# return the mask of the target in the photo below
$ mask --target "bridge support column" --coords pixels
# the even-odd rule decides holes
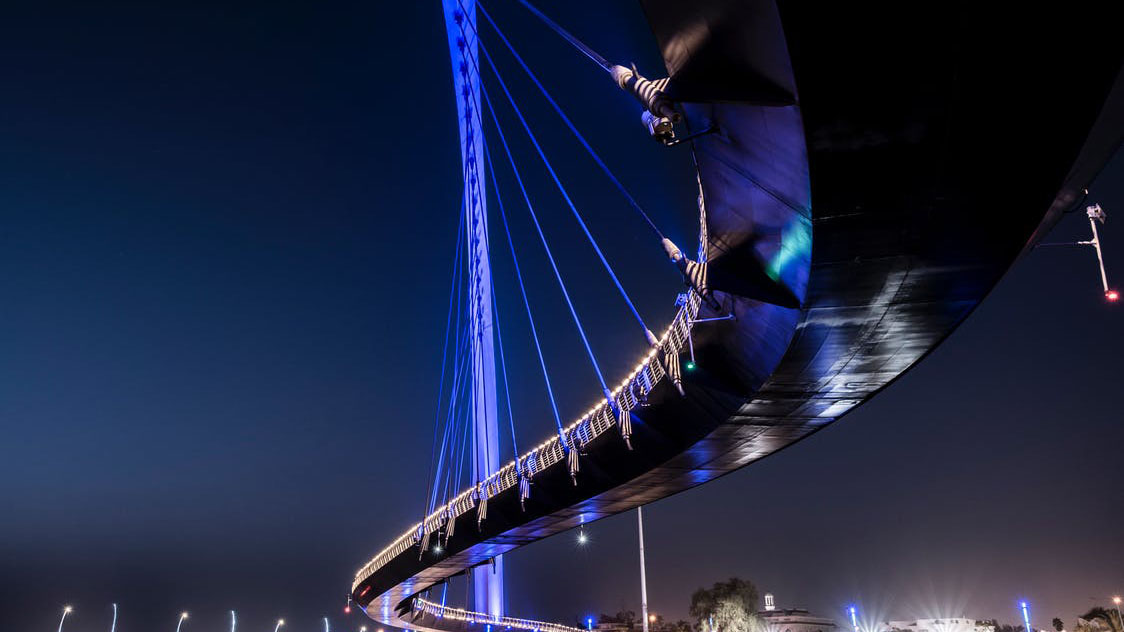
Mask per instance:
[[[471,335],[473,430],[472,452],[473,476],[477,483],[499,469],[499,452],[492,307],[492,285],[488,255],[487,223],[480,86],[476,15],[476,0],[442,0],[450,49],[461,144],[464,179],[464,207],[468,249],[469,283],[468,315]],[[504,613],[503,560],[497,556],[492,567],[479,567],[473,574],[474,610],[498,617]]]

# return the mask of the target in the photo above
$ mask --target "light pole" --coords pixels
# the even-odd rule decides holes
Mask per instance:
[[[231,620],[231,629],[230,627],[231,632],[235,632],[236,628],[236,615],[234,610],[230,610]]]
[[[180,629],[183,623],[188,617],[188,613],[185,611],[181,613],[176,628],[176,632],[180,632]]]
[[[641,605],[642,615],[642,632],[649,632],[648,607],[646,585],[646,579],[642,512],[642,506],[638,506],[637,509],[639,544],[640,569],[641,581],[641,593],[642,601]]]
[[[68,614],[72,612],[73,610],[72,606],[66,605],[63,609],[62,616],[58,628],[58,632],[62,632],[63,624]]]
[[[1118,615],[1118,623],[1122,626],[1124,626],[1124,618],[1121,617],[1121,613],[1120,606],[1122,601],[1121,597],[1117,595],[1113,597],[1113,602]]]
[[[853,631],[854,632],[859,632],[859,627],[857,621],[857,611],[856,607],[852,605],[848,609]]]
[[[274,632],[278,632],[278,630],[285,624],[284,619],[278,619],[278,620],[275,626]]]
[[[116,603],[113,603],[112,606],[113,612],[113,616],[111,624],[111,628],[110,632],[115,632],[115,628],[116,624],[118,607]]]
[[[330,632],[329,623],[329,622],[327,617],[323,617],[324,627],[324,632]]]
[[[1029,608],[1028,604],[1025,600],[1020,603],[1020,607],[1023,619],[1026,632],[1032,632],[1029,621]]]

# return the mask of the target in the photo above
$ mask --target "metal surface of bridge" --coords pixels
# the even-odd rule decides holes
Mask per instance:
[[[546,441],[415,525],[358,571],[351,594],[372,619],[402,628],[465,632],[495,625],[554,631],[546,624],[443,608],[418,597],[422,592],[519,546],[686,490],[754,462],[822,429],[884,388],[939,344],[981,301],[1012,264],[1049,230],[1118,147],[1124,125],[1124,87],[1119,79],[1121,52],[1104,7],[1063,5],[1036,15],[941,3],[855,4],[642,0],[641,5],[662,52],[670,78],[666,88],[691,130],[717,129],[692,140],[700,189],[700,241],[711,301],[693,291],[651,353],[612,392],[614,407],[601,400],[564,432],[581,448],[581,470],[574,484],[560,437]],[[674,383],[677,362],[692,352],[698,369],[681,373],[683,396]],[[442,548],[420,551],[427,534],[451,531]],[[621,411],[630,411],[631,450],[618,431]],[[519,472],[526,472],[534,487],[528,499],[520,498]],[[732,320],[698,323],[732,314]]]

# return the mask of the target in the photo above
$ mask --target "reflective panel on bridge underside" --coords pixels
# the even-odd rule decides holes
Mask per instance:
[[[772,84],[796,86],[798,104],[685,103],[691,129],[719,128],[694,143],[707,214],[708,251],[723,276],[775,280],[803,299],[803,308],[791,310],[719,290],[717,311],[703,305],[700,318],[734,312],[736,321],[700,324],[692,332],[698,369],[684,373],[686,398],[661,379],[649,396],[649,406],[635,410],[631,452],[614,430],[586,444],[576,487],[563,461],[538,474],[524,509],[514,489],[490,498],[487,518],[477,527],[474,511],[462,516],[440,555],[411,547],[356,585],[353,594],[375,619],[404,628],[445,629],[438,620],[410,621],[410,596],[512,548],[707,482],[792,444],[838,418],[898,377],[931,350],[969,314],[1033,238],[1054,222],[1108,158],[1122,136],[1119,93],[1098,120],[1122,59],[1106,15],[1099,20],[1060,8],[1041,17],[1021,14],[1019,29],[1006,28],[1009,15],[936,3],[856,7],[848,3],[808,6],[793,3],[758,13],[777,19],[772,47],[787,45],[793,81]],[[693,3],[643,2],[661,46],[675,41],[675,20],[697,25],[701,15],[720,16],[727,2],[701,1]],[[720,40],[740,35],[736,24],[708,31],[715,41],[689,40],[701,51],[741,50]],[[777,63],[726,65],[722,80],[736,82],[738,68],[775,78]],[[701,72],[681,50],[664,50],[676,69]],[[1079,31],[1087,47],[1062,40]],[[782,55],[767,46],[745,54]]]

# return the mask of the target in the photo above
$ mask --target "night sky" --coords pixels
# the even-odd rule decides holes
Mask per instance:
[[[69,632],[108,630],[111,601],[121,604],[120,631],[172,630],[181,609],[193,613],[183,632],[222,630],[233,607],[242,630],[269,630],[280,615],[292,630],[318,630],[325,614],[337,629],[357,630],[362,616],[341,614],[353,572],[422,513],[450,270],[461,191],[455,112],[439,1],[388,3],[4,3],[0,11],[0,621],[2,630],[53,630],[63,603],[75,604]],[[854,600],[869,619],[962,615],[1016,621],[1015,600],[1029,598],[1039,627],[1058,615],[1067,621],[1124,589],[1124,428],[1120,412],[1124,319],[1102,300],[1093,252],[1077,248],[1039,250],[1018,263],[966,323],[920,365],[861,409],[799,445],[718,481],[647,507],[645,514],[651,608],[672,618],[685,617],[690,590],[736,574],[752,580],[786,606],[802,605],[836,618]],[[641,130],[638,107],[591,64],[506,0],[486,5],[604,157],[681,247],[695,239],[694,181],[688,152],[659,148]],[[508,555],[510,613],[549,620],[639,607],[634,513],[593,524],[584,548],[568,533]],[[485,38],[642,313],[658,328],[666,326],[680,282],[647,229],[596,170],[486,32]],[[621,375],[645,345],[523,139],[515,147],[606,374]],[[506,170],[499,172],[565,419],[579,414],[598,390]],[[540,442],[552,427],[508,259],[493,261],[522,447]],[[545,0],[541,6],[609,57],[660,74],[655,43],[631,1],[584,11]],[[1110,279],[1124,284],[1124,157],[1117,156],[1090,190],[1110,215],[1104,230]],[[1081,213],[1065,217],[1050,240],[1087,239],[1088,225]]]

